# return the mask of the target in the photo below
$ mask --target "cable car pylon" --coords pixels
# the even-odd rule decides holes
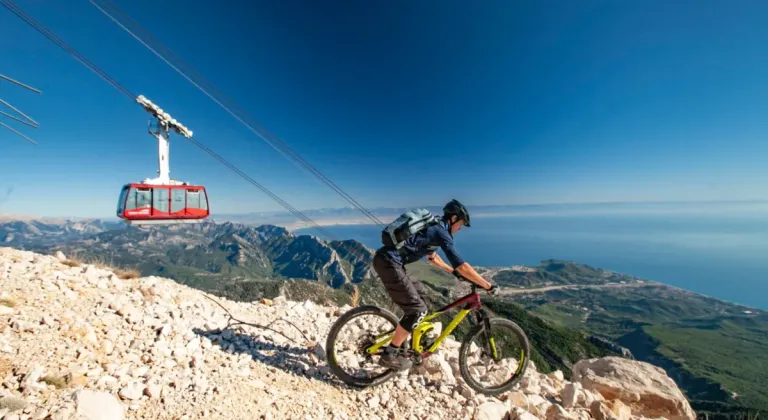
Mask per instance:
[[[153,117],[149,123],[148,132],[158,140],[158,177],[148,178],[139,183],[130,183],[123,186],[118,203],[117,216],[132,225],[164,225],[188,223],[199,223],[210,215],[206,188],[201,185],[192,185],[187,182],[175,180],[170,177],[169,153],[170,149],[170,132],[174,131],[188,139],[192,138],[193,132],[143,95],[139,95],[135,100]]]
[[[0,4],[33,28],[54,44],[66,52],[91,71],[131,100],[135,101],[137,97],[130,90],[113,78],[51,31],[20,8],[11,0],[0,0]],[[287,210],[308,225],[314,228],[328,238],[334,240],[338,239],[307,216],[248,175],[199,141],[195,138],[189,138],[189,141],[270,197]],[[124,205],[128,200],[122,200],[122,194],[120,202]]]

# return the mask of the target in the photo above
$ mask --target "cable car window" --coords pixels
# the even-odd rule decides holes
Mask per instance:
[[[199,208],[204,210],[208,210],[207,196],[207,192],[205,190],[201,190],[200,195],[199,193],[200,200],[200,204]]]
[[[205,208],[201,206],[202,195],[200,194],[200,190],[187,190],[187,204],[188,208],[196,209]]]
[[[128,196],[129,188],[128,186],[124,186],[121,192],[118,200],[117,213],[119,215],[123,213],[125,209],[126,204],[126,200]]]
[[[136,188],[130,188],[127,194],[127,197],[125,207],[126,210],[131,210],[136,208]]]
[[[171,191],[171,212],[179,212],[184,210],[186,203],[185,190],[180,188],[172,188]]]
[[[169,193],[168,188],[158,188],[156,187],[152,189],[153,193],[152,200],[153,198],[153,206],[155,210],[167,213],[169,212]]]
[[[152,190],[148,188],[140,188],[136,190],[136,208],[147,208],[151,207],[152,199],[151,194]]]

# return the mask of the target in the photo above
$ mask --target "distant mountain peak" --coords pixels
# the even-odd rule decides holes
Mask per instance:
[[[255,228],[257,231],[261,232],[275,236],[281,236],[294,237],[296,236],[286,229],[286,228],[274,225],[267,224],[261,225]],[[242,226],[247,226],[245,225],[239,225]]]
[[[232,222],[217,223],[209,221],[193,225],[135,226],[97,221],[68,221],[63,224],[50,224],[40,221],[16,221],[0,225],[0,243],[47,251],[58,249],[97,259],[107,258],[126,266],[139,266],[147,274],[170,275],[182,281],[213,281],[210,276],[226,275],[244,280],[255,280],[274,276],[319,281],[337,288],[349,283],[357,283],[372,277],[370,266],[373,251],[355,240],[327,241],[312,235],[295,235],[284,227],[268,224],[253,226]]]

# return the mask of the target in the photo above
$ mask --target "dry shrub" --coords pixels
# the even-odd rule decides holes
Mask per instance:
[[[61,389],[66,388],[67,382],[65,378],[61,376],[46,375],[40,378],[39,381],[47,384],[54,385],[57,389]]]
[[[61,262],[63,264],[70,267],[78,267],[82,266],[82,262],[81,261],[76,259],[69,258]]]
[[[99,255],[99,256],[92,257],[87,259],[87,263],[101,269],[105,269],[109,270],[111,268],[109,264],[107,262],[104,257]]]
[[[353,285],[353,292],[351,298],[351,306],[356,308],[359,304],[360,294],[357,285]]]
[[[124,280],[140,278],[140,273],[138,270],[132,269],[115,269],[114,272],[117,277]]]
[[[14,308],[16,305],[15,301],[12,300],[8,298],[0,298],[0,306],[6,306],[4,307]]]
[[[0,380],[2,380],[6,375],[12,371],[12,365],[10,360],[4,358],[0,358]]]
[[[25,408],[27,404],[23,399],[10,396],[8,397],[4,397],[0,398],[0,411],[6,409],[11,412],[20,410]],[[17,418],[19,416],[14,416]]]

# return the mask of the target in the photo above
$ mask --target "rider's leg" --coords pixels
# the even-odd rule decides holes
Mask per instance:
[[[391,344],[396,347],[400,347],[404,341],[408,338],[409,332],[399,324],[398,324],[392,338]]]
[[[410,333],[421,321],[426,314],[427,307],[425,301],[426,292],[423,286],[419,281],[414,281],[413,277],[407,276],[410,283],[416,290],[424,306],[417,304],[410,318],[406,318],[407,314],[400,321],[393,335],[391,342],[393,346],[400,347],[405,340],[409,337]],[[411,325],[411,327],[407,329],[402,326],[405,325]]]
[[[395,263],[379,253],[374,258],[373,265],[393,302],[403,310],[404,314],[397,327],[390,345],[384,348],[384,353],[380,360],[380,364],[395,369],[402,370],[410,368],[412,364],[404,354],[403,342],[407,339],[414,327],[420,323],[427,311],[427,305],[421,297],[423,291],[406,271],[403,265]]]
[[[379,364],[386,367],[398,370],[406,370],[411,368],[412,364],[406,354],[407,347],[403,344],[413,330],[421,321],[426,314],[426,304],[423,310],[419,312],[415,312],[411,309],[402,317],[388,346],[384,347],[382,356],[379,360]]]
[[[412,277],[406,272],[406,280],[413,289],[409,288],[408,298],[408,303],[400,306],[406,313],[400,321],[398,325],[391,341],[392,345],[399,347],[407,339],[410,334],[422,320],[426,314],[428,308],[426,304],[426,291],[423,285]],[[412,293],[414,289],[416,293]]]

